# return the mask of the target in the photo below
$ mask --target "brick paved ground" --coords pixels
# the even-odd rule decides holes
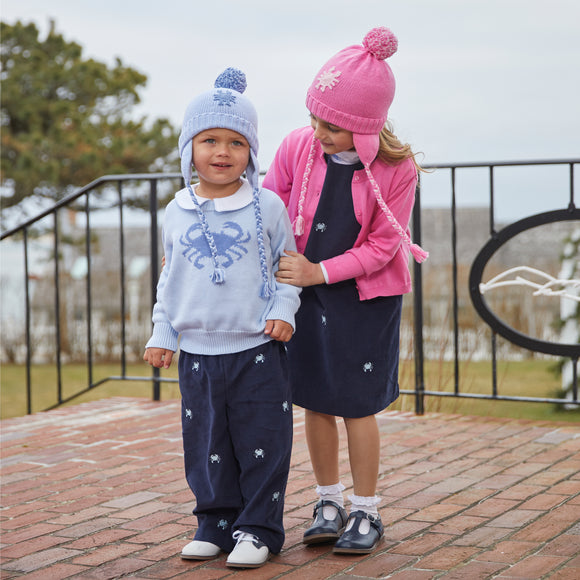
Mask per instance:
[[[191,538],[196,522],[191,513],[194,503],[183,478],[178,401],[156,403],[142,399],[115,398],[2,422],[2,446],[1,577],[52,580],[70,578],[102,580],[125,577],[147,579],[188,578],[211,579],[237,577],[256,579],[394,578],[398,580],[511,578],[577,580],[580,576],[580,426],[561,423],[546,423],[434,414],[421,417],[399,412],[386,412],[378,417],[382,436],[382,465],[379,492],[384,498],[380,511],[387,530],[379,551],[367,556],[337,556],[327,547],[306,548],[300,542],[312,514],[314,482],[305,443],[302,411],[295,409],[295,444],[285,512],[287,537],[283,552],[259,570],[233,571],[225,567],[225,557],[204,564],[179,559],[180,548]],[[341,446],[343,482],[350,486],[345,446]]]

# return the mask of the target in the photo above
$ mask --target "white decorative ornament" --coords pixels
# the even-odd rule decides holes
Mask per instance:
[[[569,287],[572,291],[580,286],[580,280],[576,279],[569,280],[565,279],[558,279],[540,270],[525,266],[511,268],[496,276],[486,283],[481,283],[479,287],[481,295],[494,288],[506,286],[526,286],[534,289],[533,296],[557,296],[577,301],[580,301],[580,296],[572,292],[566,291]],[[535,275],[546,281],[542,283],[534,282],[516,274],[523,272]],[[505,279],[511,275],[515,275],[514,279]]]
[[[254,362],[256,363],[254,364],[263,363],[265,362],[265,355],[263,354],[258,354],[255,358]]]
[[[217,454],[211,454],[209,459],[212,464],[219,463],[221,462],[221,457]]]
[[[254,457],[257,459],[262,459],[265,457],[265,453],[263,449],[259,448],[260,449],[255,449],[254,453]]]
[[[363,364],[363,369],[365,373],[368,372],[372,372],[373,370],[373,366],[372,362],[367,362]]]
[[[334,65],[328,70],[322,72],[318,78],[318,82],[314,87],[322,92],[324,92],[327,88],[331,89],[338,84],[338,78],[341,74],[341,71],[336,71]]]
[[[192,419],[192,410],[190,409],[186,409],[185,412],[185,414],[188,419]]]

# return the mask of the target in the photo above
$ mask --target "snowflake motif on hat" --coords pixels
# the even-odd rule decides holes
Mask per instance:
[[[338,78],[341,74],[341,71],[336,71],[334,65],[328,70],[322,72],[318,78],[318,81],[315,87],[316,88],[323,92],[328,88],[331,89],[339,83]]]
[[[217,102],[219,106],[226,106],[231,107],[236,101],[236,96],[232,92],[219,90],[214,94],[213,100]]]

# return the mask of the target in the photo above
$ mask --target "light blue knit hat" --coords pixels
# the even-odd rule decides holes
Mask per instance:
[[[194,203],[202,225],[204,234],[211,251],[214,268],[211,278],[217,285],[225,282],[225,271],[219,264],[217,247],[203,211],[191,187],[192,171],[192,140],[198,134],[206,129],[223,128],[233,130],[244,136],[250,145],[250,159],[246,171],[246,177],[253,190],[253,203],[257,227],[257,237],[263,283],[261,293],[262,297],[267,298],[273,293],[269,283],[266,256],[263,237],[263,227],[259,199],[259,177],[257,123],[257,112],[249,99],[242,94],[247,86],[245,74],[240,69],[228,68],[215,80],[214,89],[201,94],[192,100],[186,110],[178,145],[179,154],[181,159],[181,171],[186,185]]]

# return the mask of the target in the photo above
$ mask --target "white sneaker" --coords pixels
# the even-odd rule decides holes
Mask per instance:
[[[235,531],[232,537],[238,542],[227,558],[226,565],[230,567],[241,568],[256,568],[261,566],[268,560],[270,553],[268,547],[259,540],[255,535],[240,531]]]
[[[210,542],[194,540],[186,545],[182,550],[180,558],[194,560],[203,560],[215,558],[222,552],[220,547]]]

